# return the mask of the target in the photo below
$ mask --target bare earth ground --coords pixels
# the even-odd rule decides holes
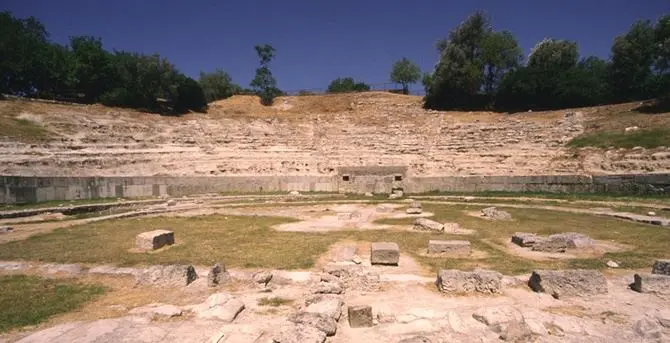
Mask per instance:
[[[139,223],[152,218],[173,220],[193,218],[193,226],[177,233],[177,246],[148,254],[149,261],[189,248],[189,243],[180,246],[179,239],[188,239],[189,230],[195,234],[201,219],[216,216],[246,217],[261,220],[269,215],[293,218],[294,222],[274,224],[271,230],[295,229],[279,233],[314,239],[313,235],[339,235],[315,261],[311,268],[293,271],[238,267],[235,263],[229,269],[234,281],[214,289],[207,287],[208,266],[196,266],[200,278],[187,287],[139,286],[132,277],[94,274],[87,272],[101,263],[80,263],[63,265],[48,263],[52,252],[43,249],[40,261],[0,262],[0,272],[36,274],[46,277],[76,277],[82,282],[104,284],[112,291],[75,311],[53,317],[37,327],[11,331],[0,336],[0,341],[15,342],[137,342],[271,342],[277,331],[288,324],[287,318],[306,307],[305,301],[314,291],[321,271],[336,266],[357,271],[344,281],[344,309],[335,335],[326,342],[396,342],[419,334],[435,342],[498,342],[501,334],[472,316],[483,311],[503,311],[502,320],[521,317],[533,334],[519,342],[665,342],[670,336],[670,330],[658,325],[657,336],[643,336],[636,327],[643,318],[653,322],[669,317],[670,297],[636,293],[628,288],[635,272],[648,272],[649,268],[627,268],[624,260],[621,269],[604,269],[608,282],[608,293],[603,295],[554,299],[550,295],[533,292],[525,286],[529,274],[505,276],[503,294],[494,296],[470,295],[442,295],[436,289],[433,263],[461,263],[458,268],[470,269],[472,265],[504,267],[505,259],[540,265],[557,261],[597,261],[599,270],[605,268],[598,256],[612,253],[617,256],[649,250],[654,258],[667,258],[667,250],[662,252],[663,242],[654,242],[645,237],[667,237],[668,228],[601,216],[602,210],[591,210],[559,203],[550,206],[531,203],[496,204],[514,214],[510,222],[491,222],[471,215],[475,208],[486,207],[486,199],[462,201],[422,201],[428,217],[444,222],[449,218],[472,230],[471,235],[453,236],[473,242],[474,253],[463,259],[426,257],[423,252],[411,249],[411,236],[422,235],[410,229],[412,217],[403,213],[408,203],[400,201],[389,202],[394,212],[377,212],[378,202],[305,199],[301,202],[287,203],[277,199],[253,203],[232,201],[224,205],[217,200],[179,199],[176,206],[150,205],[132,211],[147,211],[136,220],[99,217],[14,225],[16,231],[0,235],[3,241],[26,242],[25,256],[31,256],[31,244],[39,244],[46,232],[69,226],[70,233],[57,231],[51,233],[65,236],[74,245],[81,230],[94,230],[104,236],[103,226],[71,226],[92,219],[118,227],[117,232],[121,234],[128,220]],[[609,228],[599,232],[597,250],[582,254],[571,252],[561,256],[531,256],[503,243],[515,227],[527,229],[536,225],[532,211],[547,217],[546,226],[553,230],[559,226],[552,222],[551,213],[561,216],[575,215],[575,221],[566,221],[565,231],[592,232],[594,228]],[[198,318],[192,309],[214,292],[223,292],[240,300],[246,307],[232,323]],[[369,241],[355,238],[368,234],[377,239],[407,237],[402,243],[399,267],[371,266],[369,256]],[[374,327],[353,329],[349,326],[346,308],[352,305],[372,305],[375,322]],[[167,318],[135,314],[133,310],[154,303],[173,304],[183,311],[179,317]],[[273,279],[267,287],[252,281],[253,274],[260,270],[272,272]],[[249,239],[256,241],[257,254],[270,253],[260,246],[263,234],[252,233],[259,229],[249,227]],[[280,306],[261,305],[263,297],[285,299]],[[224,220],[218,232],[223,241],[228,228]],[[351,219],[339,219],[338,213],[359,214]],[[201,253],[211,243],[204,243],[192,253]],[[607,201],[608,206],[617,207],[626,202]],[[38,235],[26,241],[27,233]],[[120,249],[119,254],[136,254]],[[652,264],[653,258],[645,258],[645,263]],[[107,244],[118,244],[110,237]],[[139,270],[144,267],[136,266],[128,270]],[[636,230],[641,235],[634,240]],[[253,255],[240,258],[254,259]]]
[[[640,104],[626,104],[557,111],[509,114],[489,112],[443,112],[423,110],[420,97],[378,92],[357,94],[296,97],[279,97],[273,107],[260,106],[256,97],[237,96],[211,104],[209,113],[170,117],[102,106],[63,105],[10,101],[0,101],[0,175],[78,176],[229,175],[334,175],[339,166],[374,165],[407,165],[409,176],[454,175],[503,175],[657,173],[670,171],[670,147],[621,149],[586,148],[577,150],[565,147],[566,142],[583,133],[604,130],[622,133],[627,126],[637,126],[643,129],[670,127],[670,113],[642,114],[632,111]]]

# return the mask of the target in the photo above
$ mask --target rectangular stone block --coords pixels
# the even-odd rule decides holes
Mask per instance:
[[[451,240],[447,241],[437,240],[430,240],[428,244],[428,252],[432,254],[443,254],[455,256],[468,256],[471,252],[471,246],[469,241],[459,240]]]
[[[376,242],[371,244],[371,264],[376,265],[398,265],[399,261],[399,248],[398,244],[390,242]]]
[[[565,296],[589,296],[601,294],[606,294],[608,290],[607,282],[604,275],[600,272],[596,270],[573,269],[575,270],[537,270],[533,272],[528,283],[529,287],[534,291],[547,293],[558,299]]]
[[[373,327],[373,319],[372,310],[371,306],[362,306],[348,306],[348,318],[350,327],[352,328]]]
[[[631,289],[641,293],[649,293],[663,295],[670,295],[670,275],[652,274],[634,274],[634,283],[631,285]]]
[[[670,275],[670,260],[666,259],[664,260],[656,260],[652,268],[652,274]]]
[[[438,274],[436,283],[440,291],[444,293],[483,293],[487,294],[500,293],[502,286],[502,274],[495,271],[487,270],[476,270],[471,272],[467,272],[458,270],[440,270]]]
[[[164,230],[156,230],[152,231],[146,232],[136,235],[136,247],[141,250],[154,250],[159,249],[167,245],[173,245],[175,242],[174,238],[174,234],[172,231]]]

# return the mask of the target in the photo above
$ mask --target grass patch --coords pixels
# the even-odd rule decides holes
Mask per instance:
[[[458,222],[463,228],[476,230],[475,235],[465,236],[424,232],[413,232],[394,230],[348,230],[314,233],[274,231],[270,226],[293,221],[289,218],[254,216],[230,216],[216,215],[186,218],[152,217],[113,220],[60,229],[52,232],[0,245],[0,260],[36,260],[65,263],[110,263],[120,265],[183,263],[210,265],[220,261],[231,267],[293,269],[310,268],[331,245],[339,241],[357,241],[364,242],[389,241],[398,243],[403,253],[410,255],[434,271],[444,268],[467,270],[478,268],[491,268],[506,274],[526,273],[538,268],[580,268],[603,269],[607,260],[621,261],[623,268],[648,268],[654,259],[666,257],[670,231],[658,227],[604,217],[547,210],[506,208],[514,217],[514,221],[489,221],[467,215],[465,211],[479,211],[483,206],[465,205],[424,204],[424,210],[435,213],[435,219],[442,222]],[[605,254],[601,257],[563,260],[535,261],[507,253],[504,246],[515,231],[533,232],[544,235],[572,231],[581,232],[597,239],[635,246],[633,250]],[[422,256],[430,239],[454,240],[470,240],[473,249],[486,253],[483,258],[437,258]],[[177,245],[156,253],[134,253],[129,251],[134,247],[135,237],[140,232],[169,227],[175,232]],[[413,218],[383,220],[381,223],[411,225]]]
[[[259,306],[265,306],[276,307],[293,304],[294,300],[293,299],[289,299],[280,297],[265,297],[258,299],[258,302],[257,302]]]
[[[45,129],[40,125],[28,120],[11,117],[0,117],[0,137],[8,137],[19,141],[28,142],[42,141],[50,138],[51,133]]]
[[[75,309],[105,292],[103,287],[95,285],[84,285],[61,279],[46,279],[33,276],[19,275],[6,275],[0,277],[0,309],[0,332],[29,325],[36,325],[54,315],[70,311]]]
[[[656,148],[662,146],[670,146],[670,128],[655,128],[657,129],[642,130],[630,133],[620,132],[600,132],[586,133],[572,139],[566,146],[578,148],[583,147],[592,147],[607,148],[611,147],[620,148],[625,148],[629,149],[638,146],[646,148]]]

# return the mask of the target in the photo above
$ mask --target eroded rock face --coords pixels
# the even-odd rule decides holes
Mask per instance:
[[[669,275],[670,277],[670,260],[666,259],[662,260],[656,260],[652,268],[652,274]]]
[[[326,339],[326,334],[320,330],[310,325],[290,323],[282,326],[272,337],[272,343],[323,343]]]
[[[604,276],[601,272],[594,270],[586,270],[576,269],[574,270],[538,270],[533,272],[529,280],[528,284],[530,288],[537,292],[542,292],[550,294],[555,298],[575,296],[589,296],[608,293],[607,282]]]
[[[663,336],[662,327],[655,321],[651,319],[647,318],[643,318],[633,323],[633,329],[636,334],[645,339],[654,340],[660,340]]]
[[[670,295],[670,276],[666,275],[658,274],[634,274],[634,282],[631,286],[632,289],[638,292],[643,293],[649,293],[663,295]]]
[[[208,287],[216,287],[230,281],[231,277],[223,265],[216,263],[210,270],[207,279]]]
[[[559,239],[546,238],[542,238],[534,243],[532,246],[532,250],[534,251],[552,253],[564,253],[568,248],[568,244],[566,240],[558,238]]]
[[[165,266],[153,266],[139,272],[136,278],[139,285],[140,284],[147,285],[170,286],[186,286],[195,281],[198,277],[194,267],[190,265],[167,265]]]
[[[440,291],[444,293],[486,293],[484,294],[500,293],[502,286],[502,274],[494,271],[486,270],[477,270],[470,272],[466,272],[458,270],[441,270],[438,274],[436,283]]]
[[[337,328],[337,322],[330,316],[326,314],[311,312],[307,312],[303,311],[295,314],[289,317],[289,321],[293,322],[297,324],[302,324],[311,326],[316,328],[324,333],[328,336],[332,336],[336,334]]]

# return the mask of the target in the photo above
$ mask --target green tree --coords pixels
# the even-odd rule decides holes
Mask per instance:
[[[343,78],[338,78],[332,81],[329,85],[327,91],[329,93],[335,93],[358,92],[369,91],[370,87],[366,84],[362,82],[356,82],[353,78],[349,77],[345,77]]]
[[[652,74],[652,65],[654,61],[655,49],[655,34],[653,25],[648,21],[637,21],[625,35],[616,37],[612,49],[612,59],[611,82],[613,86],[616,99],[620,101],[627,101],[631,100],[642,99],[650,95],[647,90],[648,82]]]
[[[532,50],[528,60],[528,67],[541,69],[542,70],[563,71],[573,68],[577,65],[579,56],[577,43],[572,41],[552,39],[545,39],[537,44]]]
[[[250,86],[261,99],[261,104],[268,106],[272,105],[274,98],[282,93],[277,87],[277,82],[269,68],[269,64],[275,56],[276,50],[271,46],[267,44],[254,46],[260,61],[260,68],[256,68],[255,78],[251,81]]]
[[[493,96],[504,75],[511,70],[519,66],[523,58],[522,51],[512,33],[507,31],[500,32],[491,32],[482,40],[482,52],[481,57],[484,68],[484,92],[490,96]]]
[[[436,47],[440,53],[440,58],[430,79],[430,84],[426,87],[425,107],[435,109],[472,108],[479,108],[485,105],[485,97],[481,92],[483,86],[485,61],[482,59],[484,42],[492,32],[489,20],[483,12],[475,12],[462,23],[450,32],[448,39],[443,39],[437,42]]]
[[[421,77],[421,71],[419,66],[412,62],[404,57],[393,65],[392,70],[390,76],[390,80],[393,82],[402,84],[404,94],[409,94],[409,88],[408,90],[409,84],[417,83]]]
[[[36,90],[40,87],[39,80],[45,79],[43,64],[48,52],[48,34],[44,26],[33,17],[22,19],[15,18],[9,11],[0,12],[0,27],[3,31],[0,35],[0,92],[18,95],[34,96]]]
[[[239,92],[242,88],[238,85],[233,83],[231,78],[228,73],[220,69],[216,69],[215,71],[210,73],[200,72],[199,82],[207,102],[211,102],[227,98]]]
[[[112,55],[104,49],[101,39],[87,36],[70,37],[70,46],[74,54],[75,64],[74,73],[77,80],[77,89],[84,94],[84,101],[91,103],[99,101],[100,97],[110,86],[117,83],[113,69],[112,62]]]

